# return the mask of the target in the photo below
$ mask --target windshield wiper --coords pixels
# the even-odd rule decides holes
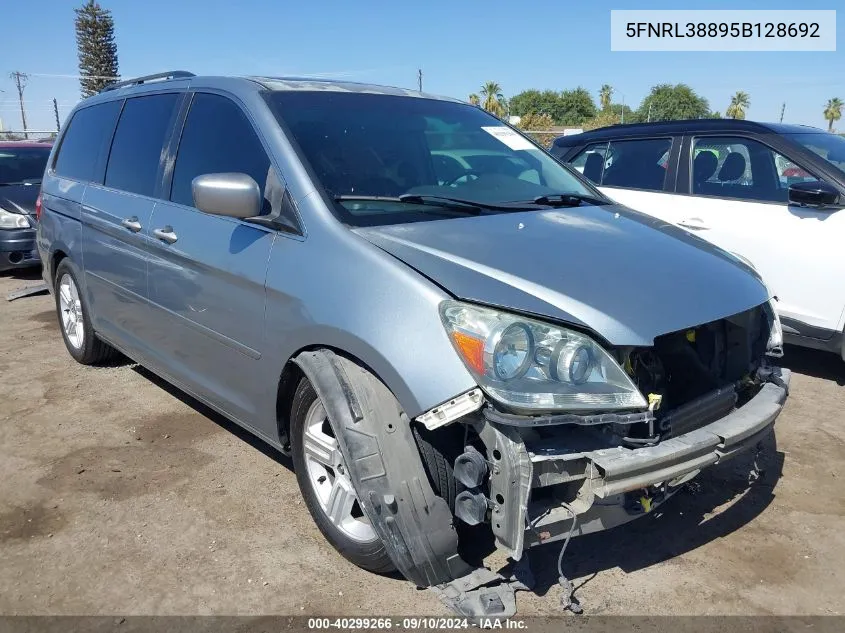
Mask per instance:
[[[479,214],[483,206],[473,202],[456,199],[444,198],[436,196],[423,196],[411,194],[406,194],[399,196],[351,195],[336,195],[333,200],[340,202],[347,201],[360,201],[389,202],[409,204],[425,205],[459,211],[475,215]]]
[[[608,204],[608,202],[595,197],[579,194],[572,194],[565,193],[561,194],[547,194],[534,198],[533,204],[546,205],[556,207],[576,207],[583,203],[598,205]]]

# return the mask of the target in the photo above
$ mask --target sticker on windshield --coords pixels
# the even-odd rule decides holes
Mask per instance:
[[[535,146],[527,139],[519,134],[514,130],[508,127],[502,126],[484,126],[480,128],[513,150],[526,150],[535,149]]]

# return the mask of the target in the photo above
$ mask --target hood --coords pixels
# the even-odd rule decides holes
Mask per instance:
[[[459,299],[481,303],[570,323],[594,331],[612,345],[650,346],[657,336],[730,316],[759,305],[771,298],[756,272],[732,255],[683,230],[621,206],[582,206],[575,208],[511,213],[353,229],[357,234],[419,271]]]
[[[25,185],[17,184],[0,186],[0,208],[12,213],[31,215],[35,215],[35,204],[40,188],[40,184],[35,184]]]

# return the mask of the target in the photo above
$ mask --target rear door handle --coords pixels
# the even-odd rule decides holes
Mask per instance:
[[[154,229],[153,234],[156,238],[169,244],[172,244],[176,242],[178,238],[176,234],[173,232],[173,228],[168,225],[161,229]]]
[[[692,230],[696,231],[701,230],[707,230],[710,228],[701,218],[694,217],[690,218],[687,218],[678,222],[679,226]]]
[[[136,233],[140,231],[142,227],[136,216],[131,216],[133,217],[126,218],[121,221],[121,225],[131,231]]]

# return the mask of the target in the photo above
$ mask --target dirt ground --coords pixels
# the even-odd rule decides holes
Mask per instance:
[[[6,302],[7,292],[39,282],[37,273],[0,275],[0,614],[301,614],[368,615],[449,614],[432,592],[418,590],[399,578],[379,577],[351,566],[324,541],[301,502],[291,462],[128,360],[105,368],[84,368],[73,361],[62,345],[51,296],[44,295]],[[573,540],[564,566],[587,614],[842,614],[845,608],[845,365],[836,356],[788,348],[784,364],[795,369],[790,400],[777,425],[777,451],[766,460],[764,477],[746,491],[750,459],[738,459],[701,475],[698,488],[677,496],[656,513],[614,530]],[[529,553],[538,584],[535,594],[518,593],[519,615],[560,614],[555,566],[559,545],[552,544]]]

